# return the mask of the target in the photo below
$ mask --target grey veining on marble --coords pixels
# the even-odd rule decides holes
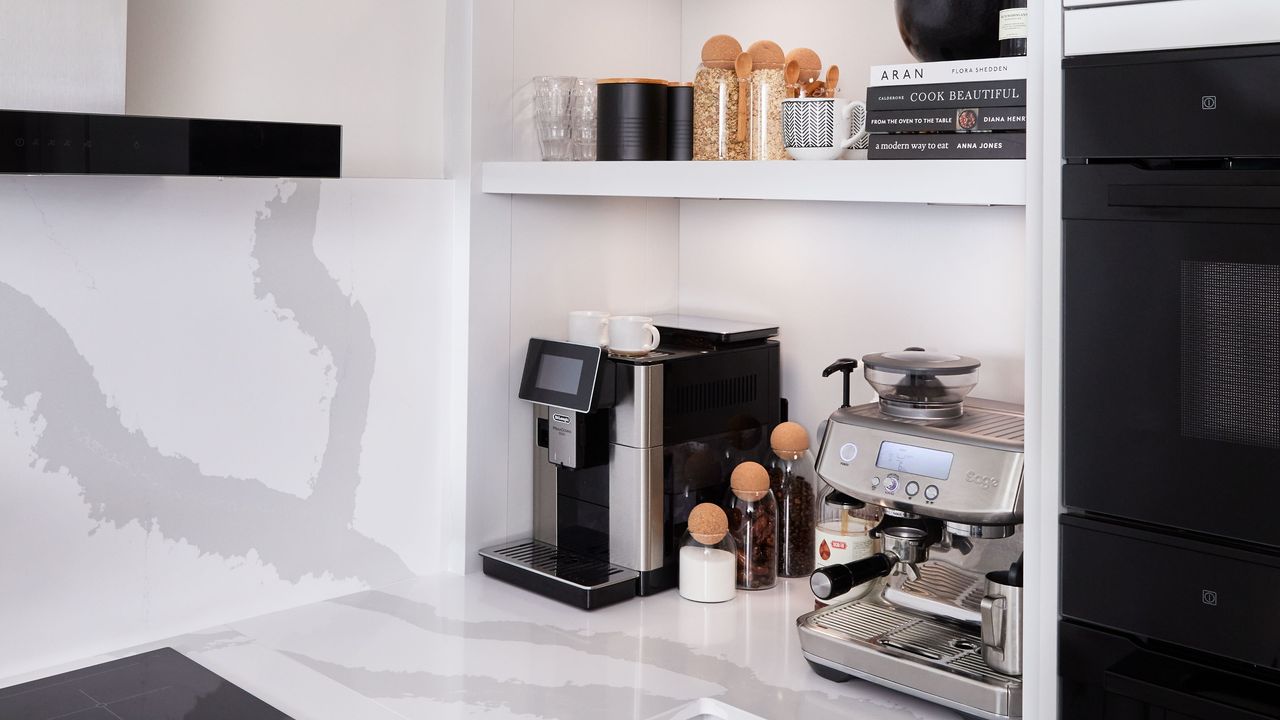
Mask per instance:
[[[710,698],[760,717],[779,720],[957,720],[957,713],[862,681],[835,684],[817,677],[805,664],[793,637],[796,602],[813,604],[806,588],[797,583],[714,607],[695,605],[670,591],[591,614],[519,591],[485,576],[439,576],[422,577],[385,588],[286,610],[88,660],[77,667],[169,645],[300,720],[437,720],[472,717],[579,720],[614,718],[641,720],[665,716],[701,698]],[[699,618],[722,626],[748,621],[754,626],[736,635],[695,635]]]
[[[788,634],[794,634],[794,619],[785,605],[758,603],[756,622],[764,624],[754,651],[742,636],[707,646],[680,637],[678,614],[693,605],[672,592],[615,607],[610,616],[591,614],[546,600],[529,600],[526,594],[481,576],[443,580],[443,595],[453,599],[447,610],[428,599],[431,580],[410,581],[408,591],[367,591],[330,601],[308,611],[289,611],[235,626],[239,630],[343,686],[380,701],[424,700],[527,717],[577,719],[609,717],[647,718],[708,696],[767,718],[864,718],[870,720],[935,720],[956,715],[927,703],[865,683],[834,684],[816,677],[798,657],[784,657],[799,650]],[[429,648],[464,648],[449,672],[444,672]],[[513,594],[509,613],[486,596],[469,609],[478,588],[488,594]],[[303,627],[324,626],[332,641],[306,637]],[[635,669],[618,675],[618,665]],[[419,717],[410,710],[397,708],[403,714]]]
[[[202,553],[229,559],[257,555],[286,580],[297,581],[308,575],[340,578],[407,577],[411,573],[396,553],[352,529],[362,436],[366,423],[375,354],[368,318],[362,307],[345,296],[316,256],[313,244],[321,190],[321,181],[300,181],[287,198],[284,181],[256,221],[253,255],[257,262],[257,298],[269,297],[321,346],[329,348],[336,370],[337,388],[330,407],[329,440],[311,496],[305,499],[271,489],[257,479],[205,475],[190,458],[161,454],[142,433],[128,430],[95,379],[94,370],[63,326],[31,297],[0,282],[0,400],[21,408],[28,397],[38,397],[37,410],[45,425],[34,448],[37,460],[51,469],[65,468],[78,481],[94,521],[119,528],[136,522],[153,533],[192,544]],[[163,333],[164,328],[146,328],[146,332]]]

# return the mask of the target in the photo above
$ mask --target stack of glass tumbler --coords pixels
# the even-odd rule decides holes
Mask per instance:
[[[570,77],[541,76],[533,78],[534,94],[534,113],[542,159],[546,161],[595,160],[597,135],[597,90],[595,79]]]

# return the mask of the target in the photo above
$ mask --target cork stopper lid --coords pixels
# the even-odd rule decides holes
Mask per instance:
[[[778,456],[788,460],[797,460],[810,446],[808,434],[804,427],[794,422],[785,422],[778,425],[772,432],[770,439],[772,449]]]
[[[688,528],[691,536],[699,542],[705,545],[714,545],[720,542],[728,532],[728,520],[725,511],[720,507],[712,503],[701,503],[693,508],[688,519]]]
[[[701,54],[702,63],[708,67],[732,69],[737,56],[743,51],[740,42],[731,36],[722,34],[713,36],[704,43]]]
[[[751,55],[754,69],[765,68],[782,68],[785,62],[785,55],[780,45],[772,41],[766,40],[754,42],[746,51]]]
[[[796,48],[786,54],[784,64],[795,60],[800,70],[798,82],[804,84],[820,78],[822,67],[821,57],[813,50],[808,48]]]
[[[730,484],[733,493],[742,500],[759,500],[770,488],[770,478],[767,470],[759,463],[752,461],[748,461],[740,464],[732,471]]]

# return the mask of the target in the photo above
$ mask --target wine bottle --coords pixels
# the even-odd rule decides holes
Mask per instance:
[[[998,34],[1001,57],[1023,56],[1027,55],[1028,11],[1027,0],[1003,0],[999,14],[999,29]]]

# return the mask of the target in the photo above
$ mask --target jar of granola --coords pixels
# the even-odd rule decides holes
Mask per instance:
[[[790,157],[785,148],[782,131],[782,101],[786,96],[787,89],[784,70],[785,56],[780,46],[772,41],[763,40],[752,44],[748,50],[752,60],[749,131],[749,157],[754,160],[784,160]]]
[[[742,51],[740,43],[729,35],[716,35],[709,39],[702,48],[702,62],[697,70],[694,83],[693,160],[744,160],[749,158],[748,137],[738,135],[739,84],[735,71],[735,60]]]

